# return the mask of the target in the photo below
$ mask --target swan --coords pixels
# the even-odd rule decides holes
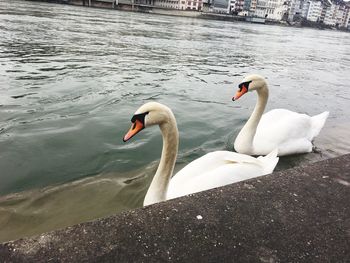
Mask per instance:
[[[247,155],[226,151],[217,151],[209,153],[191,162],[176,174],[172,177],[173,171],[177,157],[179,137],[176,121],[173,113],[170,108],[162,104],[155,102],[148,102],[140,107],[135,113],[131,119],[132,125],[130,129],[123,138],[124,143],[129,140],[138,133],[147,127],[154,125],[159,125],[163,139],[163,144],[161,157],[159,165],[146,194],[144,201],[144,206],[189,194],[221,186],[271,173],[272,173],[278,161],[277,150],[272,151],[268,156],[255,158]]]
[[[252,155],[264,155],[268,153],[273,149],[278,148],[278,155],[281,156],[311,152],[312,150],[312,140],[317,136],[324,125],[329,114],[328,110],[322,113],[311,117],[305,114],[298,113],[285,109],[275,109],[263,114],[268,99],[269,91],[267,83],[263,77],[259,75],[249,75],[243,79],[239,85],[239,89],[236,94],[232,99],[234,101],[238,100],[241,96],[250,91],[256,91],[258,95],[258,100],[254,110],[249,119],[237,136],[233,146],[237,152]]]

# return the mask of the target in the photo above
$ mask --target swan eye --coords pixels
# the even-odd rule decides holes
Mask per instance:
[[[138,120],[143,124],[144,124],[144,120],[146,115],[150,113],[148,112],[144,112],[146,113],[142,113],[134,115],[131,119],[131,122],[133,123],[137,122],[135,121]]]
[[[249,87],[249,84],[253,81],[246,81],[248,82],[244,82],[240,84],[239,85],[239,92],[241,92],[243,88],[246,88],[248,91]]]

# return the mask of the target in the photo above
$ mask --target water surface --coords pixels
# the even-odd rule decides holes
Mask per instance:
[[[289,168],[348,153],[350,149],[349,135],[350,119],[348,112],[350,97],[350,41],[349,34],[343,32],[259,25],[163,16],[33,2],[3,0],[0,4],[0,197],[0,241],[42,232],[141,206],[144,194],[160,159],[161,137],[156,126],[145,130],[126,145],[121,139],[129,128],[131,117],[138,107],[148,101],[154,100],[166,104],[174,110],[180,133],[179,156],[176,169],[209,151],[233,148],[233,140],[253,110],[256,97],[253,93],[233,103],[231,98],[243,76],[250,73],[258,73],[268,78],[271,92],[268,109],[281,107],[313,115],[327,110],[331,112],[325,128],[315,142],[316,153],[282,158],[276,170]]]

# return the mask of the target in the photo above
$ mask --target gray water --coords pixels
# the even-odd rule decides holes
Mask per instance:
[[[315,142],[315,153],[282,158],[276,169],[280,170],[317,161],[350,152],[349,132],[350,122],[348,111],[350,99],[350,34],[342,32],[225,22],[125,12],[32,2],[4,0],[0,2],[0,201],[0,241],[35,234],[141,206],[144,195],[159,160],[161,149],[161,135],[156,127],[146,129],[125,145],[121,139],[130,126],[130,119],[138,107],[151,99],[166,104],[175,112],[180,133],[180,145],[176,170],[207,152],[224,149],[232,151],[234,138],[252,112],[256,99],[255,94],[250,94],[235,102],[230,101],[239,82],[248,73],[258,73],[267,77],[271,92],[268,109],[281,107],[312,115],[328,110],[330,116],[322,132]]]

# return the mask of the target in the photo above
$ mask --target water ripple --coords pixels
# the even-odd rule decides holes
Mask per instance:
[[[350,146],[346,141],[348,135],[350,119],[348,112],[350,93],[349,84],[350,52],[350,39],[346,33],[339,32],[247,24],[136,13],[25,1],[3,0],[0,4],[0,171],[0,195],[52,185],[59,185],[103,173],[115,172],[115,179],[97,181],[88,185],[81,183],[72,191],[62,186],[66,190],[29,202],[31,196],[15,199],[13,207],[24,201],[28,208],[18,212],[5,209],[0,199],[0,218],[7,218],[9,225],[0,226],[0,235],[16,220],[24,222],[34,213],[41,225],[46,225],[42,207],[61,207],[54,204],[68,196],[74,211],[81,200],[88,200],[91,194],[82,189],[92,190],[97,201],[100,197],[106,202],[98,210],[90,209],[87,203],[81,206],[89,209],[87,215],[80,209],[81,219],[105,215],[105,211],[117,211],[139,205],[160,157],[162,141],[158,127],[148,127],[125,145],[121,139],[130,126],[130,118],[141,104],[153,100],[164,103],[173,109],[180,131],[179,159],[176,169],[209,151],[225,149],[232,150],[234,138],[250,115],[256,102],[256,94],[248,94],[234,104],[231,100],[242,77],[249,73],[258,73],[267,77],[271,89],[268,109],[285,108],[314,115],[325,110],[331,111],[330,125],[315,143],[321,152],[285,159],[277,169],[281,169],[349,152]],[[108,196],[98,191],[107,188]],[[53,209],[51,215],[59,217]],[[339,128],[342,123],[347,127]]]

